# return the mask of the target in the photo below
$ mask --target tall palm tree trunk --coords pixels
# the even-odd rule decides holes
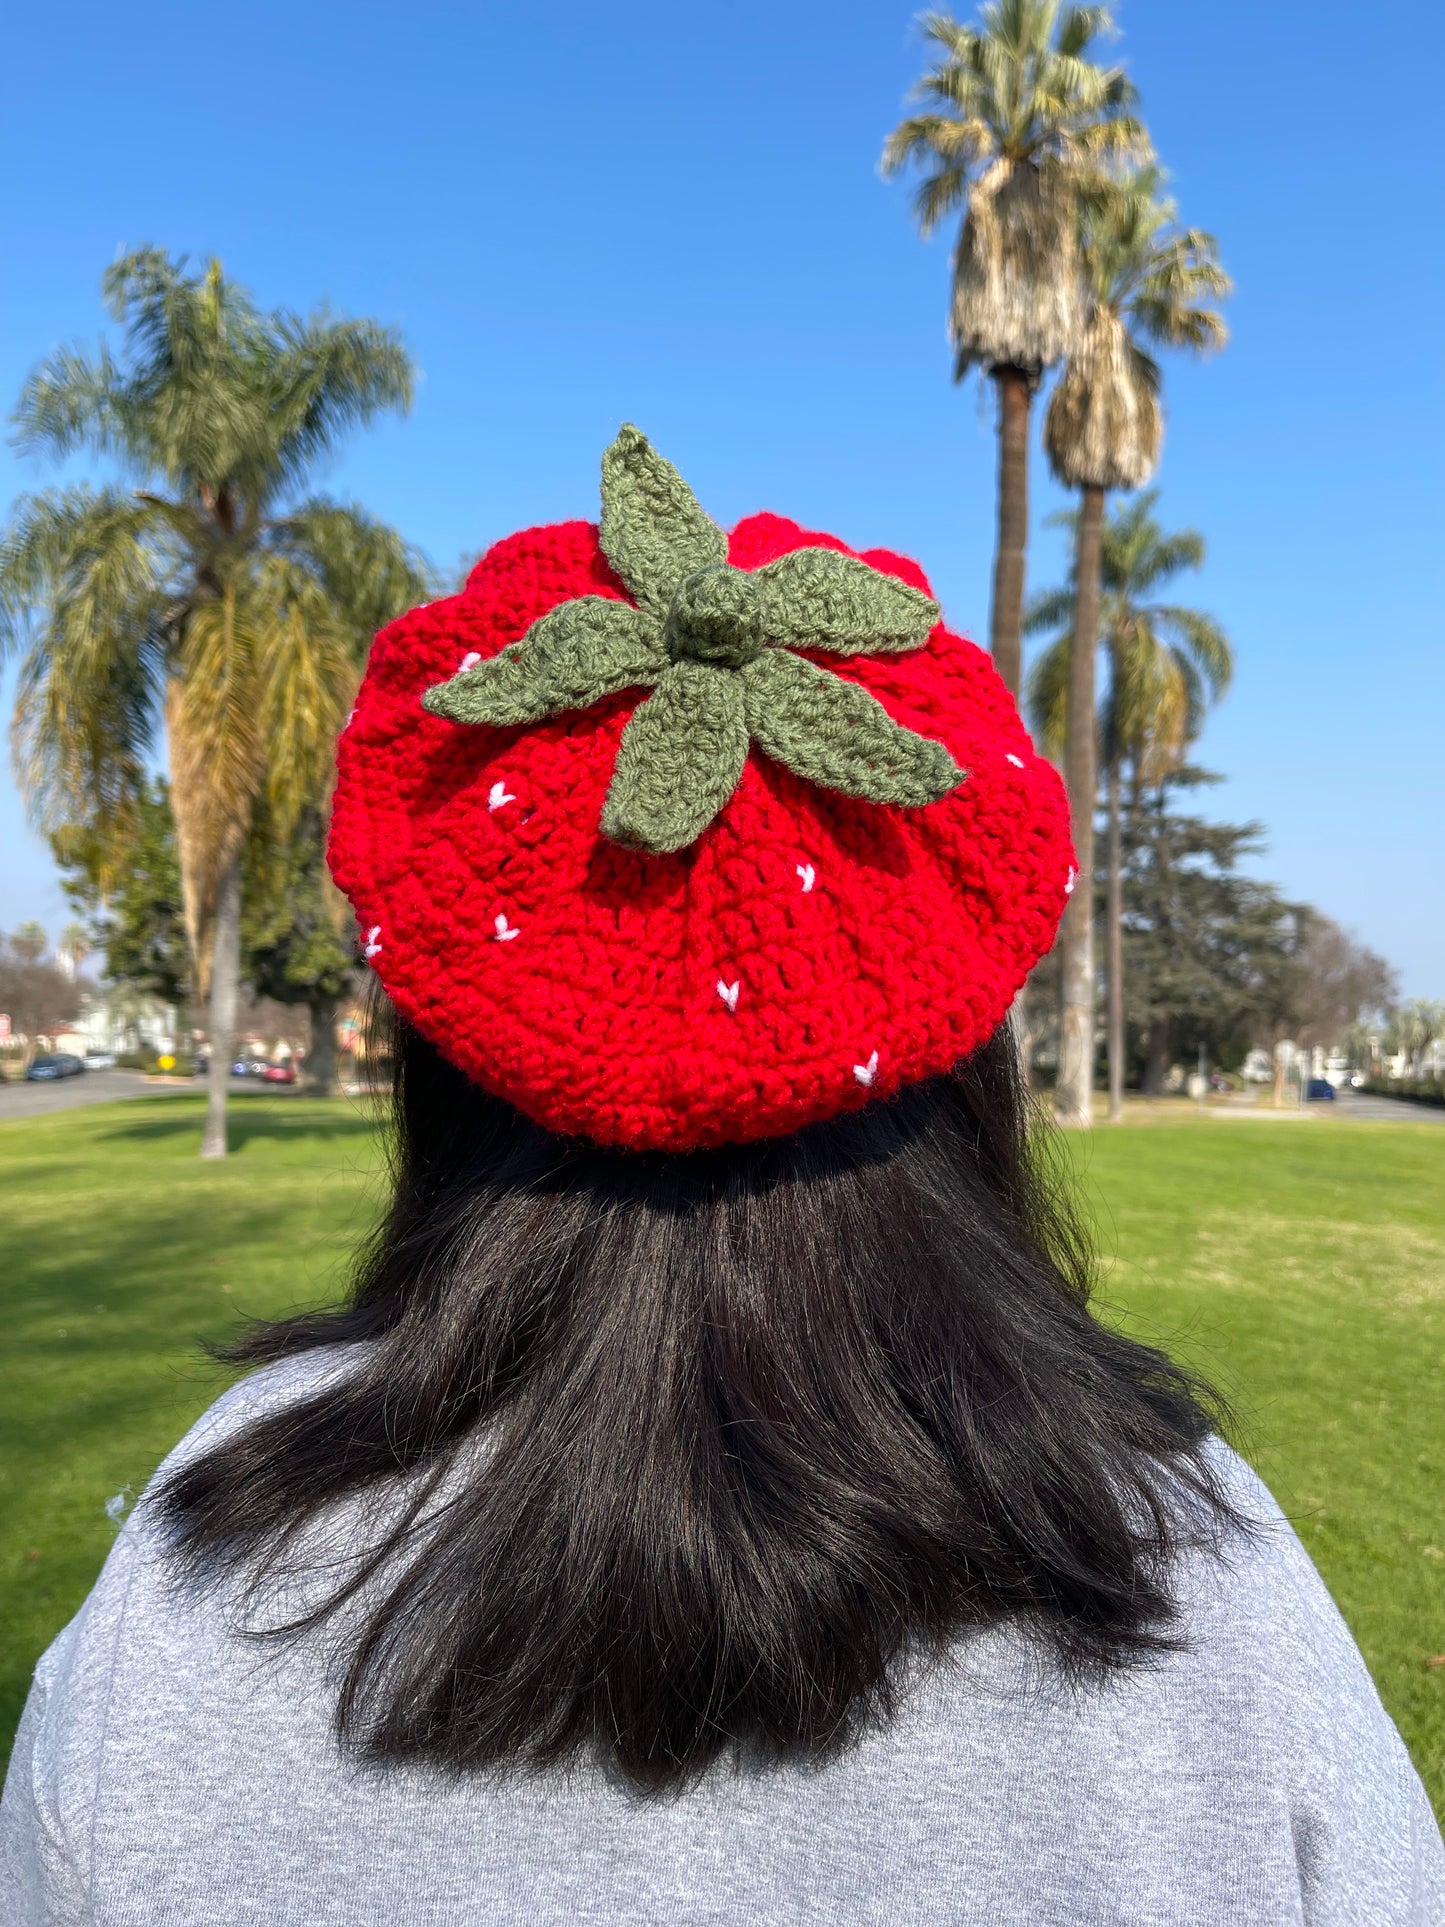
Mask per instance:
[[[1062,999],[1059,1074],[1055,1110],[1060,1124],[1087,1128],[1092,1122],[1095,999],[1093,870],[1094,820],[1097,790],[1095,687],[1104,489],[1088,485],[1083,490],[1078,525],[1074,632],[1071,646],[1066,775],[1077,867],[1075,886],[1062,923]]]
[[[995,667],[1015,699],[1021,687],[1021,641],[1028,515],[1028,438],[1032,385],[1027,375],[1017,367],[999,366],[993,370],[999,401],[999,456],[997,494],[997,531],[990,620],[990,648]],[[1030,1048],[1026,983],[1017,994],[1009,1016],[1025,1083],[1030,1080]]]
[[[1106,913],[1108,925],[1108,1032],[1109,1118],[1112,1123],[1122,1121],[1125,1065],[1125,1035],[1122,926],[1121,780],[1118,759],[1111,758],[1108,773],[1108,884]]]
[[[221,1158],[227,1156],[227,1100],[234,1043],[240,962],[241,862],[239,851],[230,858],[221,875],[216,899],[208,1022],[210,1045],[208,1080],[208,1105],[201,1150],[202,1158]]]
[[[993,371],[999,398],[999,459],[997,501],[997,534],[990,627],[990,645],[995,667],[1012,694],[1017,698],[1021,680],[1021,637],[1028,516],[1027,456],[1032,384],[1026,372],[1014,366],[998,366]]]

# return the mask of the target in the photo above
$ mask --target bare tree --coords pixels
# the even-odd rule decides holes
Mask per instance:
[[[27,1064],[38,1037],[52,1035],[78,1015],[81,987],[44,956],[46,938],[37,925],[23,925],[12,937],[0,932],[0,1010],[9,1016],[13,1033],[27,1042]]]
[[[1324,914],[1311,910],[1305,915],[1297,957],[1295,992],[1290,1013],[1296,1041],[1305,1046],[1335,1046],[1342,1042],[1346,1032],[1370,1015],[1381,1015],[1395,1004],[1398,993],[1398,974],[1388,962]]]

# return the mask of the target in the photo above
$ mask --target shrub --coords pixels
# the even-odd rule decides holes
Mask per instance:
[[[1445,1106],[1445,1083],[1438,1079],[1425,1079],[1417,1080],[1403,1079],[1369,1078],[1363,1088],[1372,1093],[1389,1096],[1416,1103],[1438,1107]]]
[[[194,1074],[194,1060],[190,1053],[178,1051],[169,1054],[173,1059],[172,1063],[163,1073],[159,1055],[154,1049],[146,1049],[118,1053],[117,1064],[120,1068],[141,1071],[150,1075],[162,1074],[176,1076],[189,1076]]]

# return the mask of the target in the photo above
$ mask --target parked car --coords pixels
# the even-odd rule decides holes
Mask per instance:
[[[1304,1096],[1306,1101],[1335,1101],[1336,1093],[1332,1084],[1326,1078],[1312,1078],[1306,1081]]]
[[[116,1053],[103,1050],[88,1050],[85,1054],[84,1063],[86,1070],[105,1070],[116,1067]]]
[[[27,1081],[51,1081],[84,1073],[86,1066],[83,1059],[71,1053],[51,1053],[39,1055],[34,1058],[26,1074]]]
[[[284,1063],[265,1064],[262,1075],[268,1083],[291,1085],[297,1083],[297,1072],[292,1065]]]

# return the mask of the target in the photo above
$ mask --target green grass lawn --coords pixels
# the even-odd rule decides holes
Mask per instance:
[[[1353,1629],[1438,1806],[1445,1813],[1445,1662],[1445,1555],[1445,1128],[1435,1124],[1202,1118],[1180,1106],[1153,1122],[1101,1129],[1073,1146],[1104,1250],[1103,1304],[1132,1330],[1203,1366],[1235,1402],[1242,1446],[1293,1516]],[[227,1381],[194,1342],[234,1331],[238,1312],[272,1314],[323,1298],[336,1286],[350,1245],[378,1204],[378,1146],[366,1117],[353,1107],[245,1096],[234,1105],[236,1155],[220,1167],[197,1160],[200,1101],[182,1094],[0,1124],[0,1220],[6,1356],[0,1423],[0,1714],[8,1741],[36,1657],[81,1601],[113,1535],[105,1500],[142,1484],[160,1457]]]

